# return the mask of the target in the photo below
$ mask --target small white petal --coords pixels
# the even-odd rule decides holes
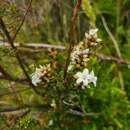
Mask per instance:
[[[80,78],[79,77],[76,81],[77,84],[80,84],[83,80]]]
[[[81,78],[82,77],[82,73],[81,72],[77,72],[79,73],[76,73],[75,77],[77,78]]]
[[[96,82],[97,81],[93,82],[93,83],[96,88]]]
[[[82,85],[81,88],[84,89],[85,89],[85,86]]]
[[[90,49],[88,48],[82,51],[84,52],[82,53],[89,54]]]
[[[68,67],[68,72],[72,70],[73,68],[72,64],[71,66],[70,64]]]
[[[95,35],[97,33],[98,29],[97,28],[95,29],[90,29],[89,32],[90,35]]]
[[[41,65],[39,65],[39,68],[42,69],[44,67]],[[36,69],[38,69],[37,67]]]
[[[86,79],[87,80],[83,80],[83,85],[86,86],[88,85],[88,80]]]
[[[85,36],[87,39],[90,38],[89,34],[87,33],[85,33]]]
[[[39,79],[32,79],[32,83],[34,86],[38,86],[36,85],[42,81]]]
[[[93,46],[96,46],[98,44],[95,42],[91,42],[92,47]]]
[[[92,82],[94,85],[95,87],[96,85],[97,77],[95,76],[93,71],[91,71],[89,79],[91,83]]]
[[[49,120],[48,125],[48,126],[52,126],[54,123],[54,121],[53,120]]]
[[[56,103],[54,99],[53,98],[51,105],[52,107],[56,107]]]
[[[93,82],[93,83],[96,88],[97,78],[96,76]]]
[[[83,71],[83,75],[86,76],[89,74],[89,70],[88,69],[84,69]]]
[[[75,76],[76,80],[77,78],[76,83],[79,84],[83,82],[83,86],[88,86],[89,83],[93,83],[94,85],[95,86],[96,86],[97,78],[94,74],[93,69],[89,74],[89,70],[87,68],[82,71],[84,72],[77,72],[77,74]]]
[[[99,42],[103,41],[99,38],[95,41]]]
[[[90,73],[91,76],[95,76],[94,75],[93,69]]]
[[[93,78],[92,82],[96,88],[97,77],[94,77],[94,80]]]

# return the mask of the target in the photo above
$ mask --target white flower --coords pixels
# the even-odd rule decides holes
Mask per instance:
[[[73,69],[75,68],[79,68],[80,66],[84,66],[84,68],[87,64],[90,58],[91,50],[91,48],[95,46],[100,42],[102,41],[97,35],[98,30],[97,28],[95,29],[90,29],[88,33],[85,33],[85,39],[83,41],[79,42],[79,44],[75,46],[74,47],[71,53],[70,58],[70,64],[68,68],[68,72]]]
[[[32,73],[31,77],[32,75],[32,83],[34,86],[38,86],[36,85],[42,81],[40,78],[42,77],[50,71],[51,71],[50,64],[49,64],[42,66],[40,65],[38,69],[37,67],[34,73]]]
[[[84,69],[84,71],[82,72],[76,72],[78,73],[74,76],[77,78],[76,83],[79,84],[83,82],[83,85],[86,86],[88,85],[88,79],[89,73],[88,69]]]
[[[90,39],[92,37],[97,38],[97,34],[98,30],[97,28],[95,29],[90,29],[88,33],[85,33],[85,37],[88,39]]]
[[[86,49],[81,52],[84,54],[89,54],[90,50],[89,48]]]
[[[84,83],[83,84],[83,86],[88,86],[89,83],[93,83],[95,87],[96,85],[97,77],[95,76],[93,71],[90,72],[90,74],[88,69],[84,69],[83,72],[77,72],[74,77],[77,79],[76,82],[78,84]]]
[[[73,65],[70,64],[68,67],[68,71],[67,69],[68,72],[72,70],[73,69]]]
[[[54,123],[54,121],[53,120],[49,120],[48,125],[48,126],[52,126]]]
[[[97,78],[94,74],[93,70],[92,70],[89,75],[89,78],[90,82],[92,82],[96,88],[96,84]]]
[[[97,35],[98,29],[97,28],[95,29],[91,29],[89,30],[89,34],[93,36]]]
[[[41,76],[35,72],[32,74],[32,83],[34,86],[38,86],[36,85],[41,82],[40,76],[41,78]]]
[[[96,40],[98,43],[102,41],[102,39],[98,38]]]
[[[53,98],[51,105],[51,107],[56,108],[56,102]]]
[[[97,43],[101,42],[102,40],[100,38],[99,39],[97,35],[98,29],[97,28],[95,29],[91,29],[90,28],[89,33],[85,33],[85,37],[86,37],[85,41],[88,42],[88,41],[91,42],[92,47],[93,46],[98,44]]]
[[[36,68],[36,70],[32,75],[32,81],[33,85],[37,86],[37,84],[41,82],[41,79],[39,79],[43,76],[42,69],[43,71],[43,67],[41,65],[40,68]]]

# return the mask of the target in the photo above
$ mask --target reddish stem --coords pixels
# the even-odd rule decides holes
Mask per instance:
[[[67,58],[65,67],[64,72],[64,82],[66,85],[67,81],[67,72],[68,66],[70,62],[70,56],[75,43],[75,39],[76,25],[78,11],[80,10],[82,0],[77,0],[77,2],[73,10],[73,14],[71,20],[70,35],[69,34],[70,38],[69,40],[70,44],[68,52],[68,57]]]

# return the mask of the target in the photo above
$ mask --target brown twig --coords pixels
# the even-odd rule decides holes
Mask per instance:
[[[48,49],[49,48],[50,49],[63,50],[65,49],[65,47],[60,45],[51,45],[44,43],[26,43],[22,44],[18,43],[14,43],[14,46],[18,48],[23,48],[36,49],[45,49],[43,48]],[[10,47],[10,45],[6,42],[0,42],[0,46]]]
[[[52,49],[65,50],[65,47],[61,45],[51,45],[44,43],[39,43],[41,44],[37,43],[27,43],[23,45],[17,43],[13,44],[18,48],[21,49],[19,48],[24,48],[22,49],[27,48],[34,49],[32,50],[33,52],[35,48],[36,50],[39,49],[49,49],[47,48],[51,49],[54,48]],[[104,54],[99,53],[95,55],[97,56],[97,58],[101,60],[112,61],[118,64],[123,64],[130,65],[130,61],[125,60],[125,59],[112,56],[108,56]],[[3,44],[5,43],[1,44],[0,45],[1,46],[9,47],[8,43]]]
[[[0,71],[2,74],[0,77],[0,79],[9,80],[7,81],[15,82],[27,85],[29,85],[26,79],[16,79],[11,76],[8,72],[6,72],[4,68],[0,65]]]
[[[28,13],[32,3],[32,0],[30,0],[29,4],[25,13],[21,22],[21,23],[15,33],[12,39],[13,41],[17,38],[16,37],[24,23],[26,17]]]
[[[80,117],[91,116],[96,116],[100,115],[100,113],[96,113],[92,112],[88,113],[84,112],[86,113],[82,112],[76,110],[70,109],[71,110],[67,112],[74,115],[82,116]]]
[[[16,45],[15,47],[13,41],[8,31],[2,18],[0,16],[0,23],[1,27],[7,38],[8,42],[8,44],[9,42],[11,46],[15,53],[16,57],[16,58],[18,62],[26,77],[27,78],[30,85],[31,88],[32,86],[32,88],[35,92],[36,93],[39,95],[40,95],[40,92],[38,91],[37,90],[34,85],[33,85],[29,76],[28,73],[27,73],[25,68],[22,62],[22,60],[17,50],[17,49]]]
[[[27,43],[23,45],[17,43],[13,44],[18,48],[21,49],[19,48],[24,48],[22,49],[27,48],[33,49],[32,52],[33,52],[35,48],[36,50],[39,49],[53,49],[51,48],[61,50],[65,50],[65,47],[61,45],[51,45],[44,43],[39,43],[41,44],[37,43]],[[123,64],[130,65],[130,61],[125,60],[125,59],[112,56],[108,56],[104,54],[99,53],[95,55],[98,59],[106,61],[110,61],[114,62],[118,64]],[[8,43],[3,44],[5,43],[1,44],[0,45],[1,46],[9,47]],[[17,81],[21,81],[23,80],[19,80]]]
[[[64,70],[64,82],[66,85],[67,81],[67,71],[70,60],[70,56],[74,45],[75,43],[75,32],[76,26],[77,16],[79,9],[80,9],[82,0],[77,0],[77,2],[75,8],[74,8],[72,17],[71,22],[70,35],[70,39],[69,40],[70,44],[68,52],[68,56],[66,62],[66,64]]]
[[[107,56],[103,54],[96,54],[97,58],[101,60],[110,61],[112,61],[118,64],[123,64],[130,65],[130,61],[125,60],[121,58],[117,58],[112,56]]]

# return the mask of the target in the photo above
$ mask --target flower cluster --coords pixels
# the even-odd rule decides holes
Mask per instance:
[[[74,47],[70,56],[70,63],[68,67],[68,71],[73,70],[75,73],[75,71],[84,69],[83,72],[76,72],[78,73],[74,74],[74,77],[76,80],[77,85],[81,85],[83,89],[84,88],[89,86],[87,85],[90,83],[93,83],[95,87],[96,85],[97,77],[95,76],[93,71],[89,72],[88,68],[87,70],[86,67],[88,62],[90,58],[91,50],[94,46],[98,45],[98,43],[102,41],[100,40],[102,39],[98,38],[97,33],[98,29],[90,29],[88,33],[85,33],[85,39],[79,43],[79,44]],[[42,81],[47,81],[47,83],[50,79],[51,71],[52,70],[50,66],[56,67],[56,65],[54,65],[54,62],[51,63],[43,66],[39,66],[39,68],[36,68],[35,72],[32,75],[32,82],[35,86]],[[51,50],[49,56],[53,59],[54,59],[53,61],[55,61],[57,53],[55,51]],[[55,104],[53,101],[52,106]]]
[[[85,68],[83,71],[84,72],[77,72],[74,76],[75,80],[76,78],[76,83],[77,85],[81,85],[83,87],[81,88],[89,87],[88,84],[93,83],[95,87],[96,85],[97,77],[95,76],[93,71],[89,72],[90,71],[84,67],[86,67],[88,62],[89,61],[92,48],[93,48],[98,45],[101,41],[101,40],[97,35],[98,29],[90,29],[88,33],[85,33],[85,37],[83,41],[82,41],[77,45],[73,48],[70,58],[70,63],[68,67],[68,71],[76,69],[74,70],[76,70],[80,69]]]
[[[70,64],[68,68],[68,71],[72,70],[74,68],[78,68],[82,66],[84,67],[86,66],[88,61],[89,61],[90,52],[92,47],[96,46],[100,41],[101,43],[101,39],[99,37],[98,39],[97,33],[98,29],[90,29],[88,33],[85,33],[85,39],[79,43],[79,44],[74,47],[72,52],[70,58],[71,59]]]
[[[85,37],[84,41],[87,46],[90,47],[95,46],[102,41],[99,37],[98,39],[97,33],[98,31],[97,27],[96,29],[91,29],[90,28],[89,33],[85,33]]]
[[[83,89],[88,86],[89,83],[93,83],[95,87],[96,85],[97,77],[95,76],[93,71],[89,72],[89,70],[88,69],[84,69],[83,72],[77,72],[74,76],[75,80],[76,78],[76,83],[79,84],[83,83],[82,84],[82,87]]]
[[[49,77],[50,75],[51,69],[50,64],[49,64],[42,66],[40,65],[38,69],[37,67],[34,73],[32,73],[32,82],[34,86],[38,86],[36,85],[42,81],[42,79],[40,79],[44,76],[45,77]]]

